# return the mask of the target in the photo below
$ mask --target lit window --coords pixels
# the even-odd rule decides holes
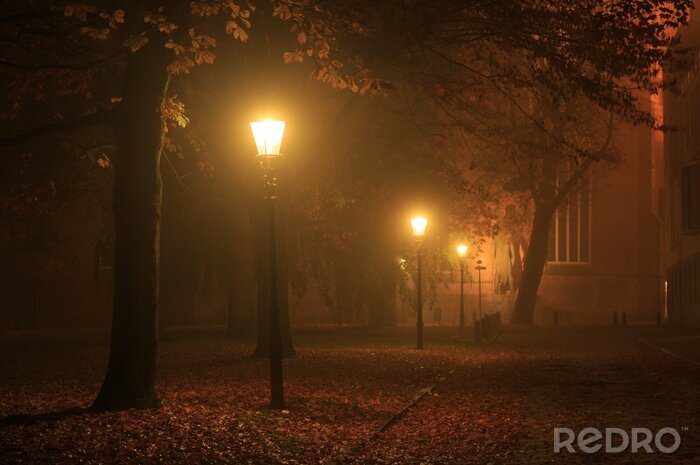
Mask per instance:
[[[591,214],[591,199],[590,178],[579,181],[579,186],[571,192],[567,200],[557,210],[553,216],[548,249],[548,261],[558,263],[586,263],[590,261],[590,236]]]

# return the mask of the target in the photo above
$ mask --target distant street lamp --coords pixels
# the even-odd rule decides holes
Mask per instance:
[[[415,217],[410,220],[417,245],[417,280],[416,284],[417,296],[417,320],[416,324],[417,328],[417,349],[423,349],[423,329],[424,325],[422,307],[422,242],[427,225],[427,219],[423,217]]]
[[[483,325],[482,316],[482,298],[481,275],[481,271],[486,270],[486,267],[482,265],[482,260],[477,260],[477,265],[475,268],[478,272],[478,312],[479,318],[475,329],[476,331],[476,339],[478,344],[481,340],[482,332],[482,323]]]
[[[469,246],[461,244],[456,247],[458,256],[460,260],[460,304],[459,323],[460,333],[464,333],[465,324],[464,303],[464,282],[465,260],[467,255],[468,247]]]
[[[250,123],[257,148],[259,162],[263,172],[263,179],[265,186],[265,198],[268,210],[270,294],[270,370],[271,392],[271,407],[277,409],[284,408],[283,379],[283,348],[280,325],[280,315],[277,274],[275,203],[277,198],[276,191],[276,179],[273,173],[280,155],[280,149],[285,126],[285,121],[264,120]]]
[[[398,261],[399,266],[402,271],[405,271],[406,269],[406,259],[402,258],[399,258]]]

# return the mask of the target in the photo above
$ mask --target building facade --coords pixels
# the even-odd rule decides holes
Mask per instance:
[[[663,225],[664,205],[661,198],[663,175],[663,133],[644,127],[619,124],[616,128],[614,139],[621,158],[618,163],[597,162],[593,164],[588,175],[555,214],[550,232],[549,253],[538,294],[538,300],[534,320],[535,324],[554,324],[556,313],[559,324],[612,324],[615,312],[621,320],[623,312],[630,323],[653,323],[658,315],[664,316],[664,285],[665,269],[659,244],[663,241]],[[478,277],[474,269],[479,258],[487,268],[482,274],[482,313],[501,312],[505,321],[509,321],[515,298],[511,285],[505,291],[502,285],[494,284],[503,282],[499,251],[505,248],[498,237],[485,243],[480,254],[471,256],[467,263],[468,275],[465,287],[465,303],[469,322],[478,312]],[[450,285],[439,286],[435,308],[426,309],[426,323],[450,325],[458,323],[459,285],[455,274]],[[519,254],[519,260],[511,260],[515,268],[522,262],[527,240],[518,244],[508,244],[509,254]],[[415,320],[414,308],[402,306],[397,321],[408,324]],[[646,97],[646,104],[655,104]],[[511,274],[518,276],[518,269]]]
[[[695,11],[689,25],[681,31],[681,40],[679,45],[684,51],[684,65],[664,70],[665,77],[675,81],[674,89],[665,92],[663,98],[663,110],[664,122],[670,129],[664,136],[664,177],[663,200],[666,207],[664,216],[666,224],[663,243],[665,268],[667,279],[667,308],[669,323],[673,325],[700,325],[700,19]]]
[[[621,153],[621,161],[613,166],[600,161],[593,165],[590,176],[555,214],[550,234],[549,255],[539,292],[537,317],[541,323],[552,322],[556,310],[560,322],[575,324],[608,324],[612,322],[614,313],[625,314],[630,322],[654,321],[657,313],[663,311],[663,278],[659,247],[662,225],[653,207],[654,187],[652,172],[653,160],[653,131],[645,127],[620,126],[617,132],[616,144]]]

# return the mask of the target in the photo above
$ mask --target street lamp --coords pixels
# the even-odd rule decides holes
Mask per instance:
[[[268,120],[252,122],[250,124],[255,141],[259,157],[265,157],[272,158],[280,156],[281,143],[285,127],[285,121]]]
[[[475,268],[478,272],[478,310],[479,320],[475,326],[476,338],[476,342],[479,343],[481,342],[483,325],[482,316],[482,297],[481,276],[481,272],[487,268],[482,265],[482,260],[477,260],[477,265]]]
[[[406,259],[402,258],[399,258],[398,261],[399,266],[402,271],[405,271],[406,269]]]
[[[257,148],[260,165],[263,170],[263,179],[265,186],[265,198],[267,202],[268,214],[270,292],[270,369],[271,391],[271,407],[277,409],[284,408],[282,349],[283,349],[280,325],[280,314],[277,275],[275,204],[277,198],[276,191],[276,179],[274,175],[274,169],[280,156],[280,149],[285,126],[285,121],[264,120],[250,123],[251,128]]]
[[[419,216],[420,217],[415,217],[410,220],[417,246],[417,281],[416,285],[417,293],[417,320],[416,324],[417,328],[417,349],[423,349],[423,328],[424,326],[422,310],[422,242],[427,225],[427,219]]]
[[[464,333],[465,324],[464,303],[464,282],[465,260],[467,255],[468,247],[469,246],[461,244],[456,247],[458,256],[460,260],[460,304],[459,323],[460,333]]]

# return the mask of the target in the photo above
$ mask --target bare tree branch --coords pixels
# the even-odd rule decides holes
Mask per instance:
[[[575,172],[559,190],[552,202],[552,207],[558,206],[566,197],[583,176],[594,161],[596,161],[596,157],[588,156]],[[596,153],[600,155],[604,154],[607,150],[611,142],[614,129],[613,116],[611,113],[608,124],[606,138],[601,147]]]
[[[0,66],[1,66],[28,71],[35,71],[53,69],[82,71],[92,69],[105,63],[109,60],[101,60],[97,62],[87,63],[46,63],[33,65],[10,62],[5,60],[0,60]]]
[[[52,10],[40,11],[29,11],[8,16],[0,17],[0,24],[12,24],[16,23],[20,21],[30,21],[35,20],[40,18],[53,17],[63,17],[64,15],[63,11],[56,9]]]
[[[112,120],[112,111],[103,109],[93,113],[84,115],[75,119],[57,122],[35,127],[19,134],[8,137],[0,137],[0,147],[11,147],[19,145],[40,137],[51,134],[57,134],[69,132],[73,130],[84,128],[110,124]]]

